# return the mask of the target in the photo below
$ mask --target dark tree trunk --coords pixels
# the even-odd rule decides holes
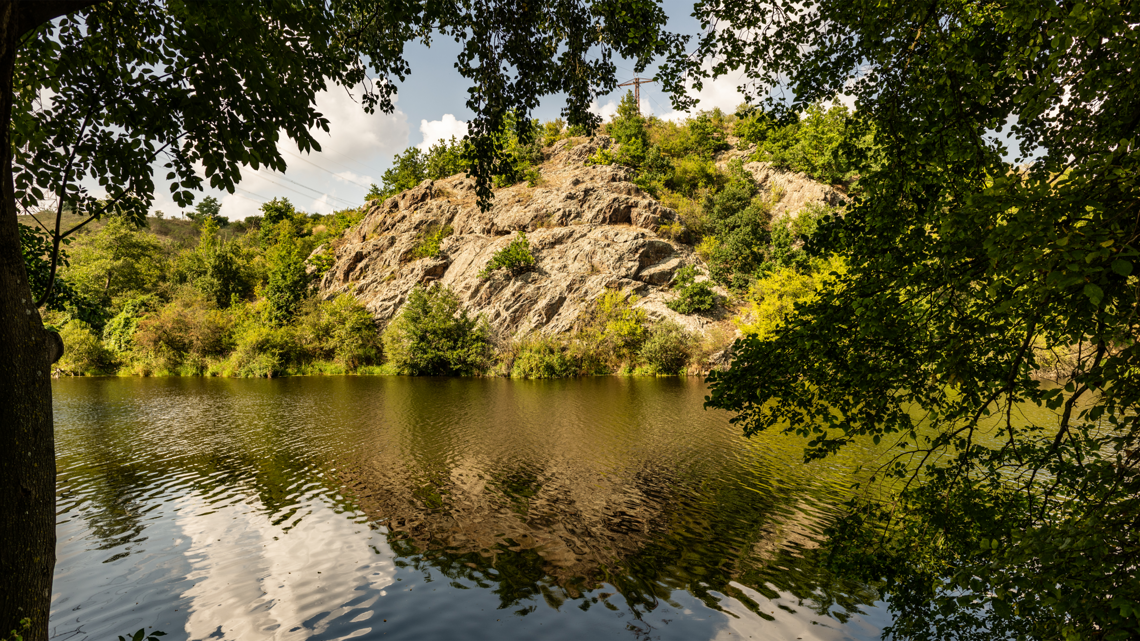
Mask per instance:
[[[21,252],[14,193],[10,131],[14,63],[22,28],[17,2],[0,0],[0,165],[0,369],[0,560],[0,635],[5,635],[25,617],[33,622],[26,639],[46,641],[55,555],[55,461],[51,393],[49,339],[34,305]]]

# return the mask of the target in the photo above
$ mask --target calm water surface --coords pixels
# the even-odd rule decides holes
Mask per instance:
[[[330,378],[265,380],[195,379],[67,379],[54,382],[59,480],[59,537],[52,618],[55,639],[110,639],[143,626],[168,632],[170,639],[637,639],[805,639],[876,639],[889,618],[875,591],[828,576],[812,563],[814,543],[851,480],[845,464],[874,453],[852,449],[848,459],[803,466],[793,439],[768,435],[744,439],[725,414],[702,409],[705,387],[699,381],[607,378],[546,382],[487,379]]]

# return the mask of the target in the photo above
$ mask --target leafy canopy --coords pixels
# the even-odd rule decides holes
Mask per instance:
[[[776,428],[807,435],[806,459],[825,458],[856,442],[887,448],[875,477],[886,486],[863,489],[836,527],[829,557],[838,568],[886,580],[898,638],[1133,638],[1140,634],[1137,514],[1139,510],[1140,347],[1137,343],[1140,149],[1136,136],[1140,119],[1140,5],[1128,2],[923,3],[833,0],[801,4],[719,0],[697,3],[697,15],[711,28],[699,45],[700,57],[718,60],[709,70],[689,67],[696,77],[742,69],[750,92],[773,114],[799,113],[844,91],[856,98],[851,128],[871,134],[878,163],[853,144],[843,149],[862,175],[845,215],[823,219],[808,250],[843,257],[849,270],[796,307],[770,335],[741,340],[731,370],[713,374],[711,405],[733,410],[746,433]],[[1057,385],[1040,379],[1046,368],[1060,378]]]

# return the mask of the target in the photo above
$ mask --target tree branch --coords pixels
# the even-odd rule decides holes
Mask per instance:
[[[18,23],[17,30],[18,38],[59,17],[82,10],[95,5],[107,2],[109,0],[17,0],[17,15]]]

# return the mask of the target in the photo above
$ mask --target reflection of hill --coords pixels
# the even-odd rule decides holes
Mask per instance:
[[[571,599],[582,599],[577,607],[588,608],[598,600],[583,593],[614,585],[635,613],[653,610],[678,590],[688,591],[716,609],[723,594],[732,596],[766,619],[770,617],[737,584],[777,599],[776,590],[813,603],[821,614],[837,604],[849,612],[874,599],[874,593],[838,583],[815,565],[812,551],[824,514],[811,506],[817,500],[807,495],[816,480],[779,471],[777,460],[732,457],[724,433],[709,430],[710,420],[687,407],[663,423],[660,416],[639,417],[644,424],[617,421],[605,428],[569,420],[545,420],[540,429],[520,419],[517,408],[495,407],[499,421],[482,423],[458,416],[451,420],[437,402],[411,419],[372,434],[367,446],[339,466],[338,474],[358,508],[387,530],[390,546],[408,565],[494,590],[504,609],[541,597],[554,608]]]
[[[389,529],[394,550],[420,551],[435,559],[440,552],[466,565],[493,567],[503,581],[512,582],[516,575],[550,580],[576,593],[582,586],[596,584],[604,567],[614,566],[635,553],[669,525],[664,515],[671,504],[667,470],[645,466],[628,477],[601,477],[585,483],[580,470],[546,468],[482,471],[470,462],[459,463],[446,478],[417,479],[393,461],[375,461],[341,473],[346,484],[352,489],[360,508]],[[504,606],[517,601],[514,588],[506,589]],[[535,589],[523,590],[529,596]]]

